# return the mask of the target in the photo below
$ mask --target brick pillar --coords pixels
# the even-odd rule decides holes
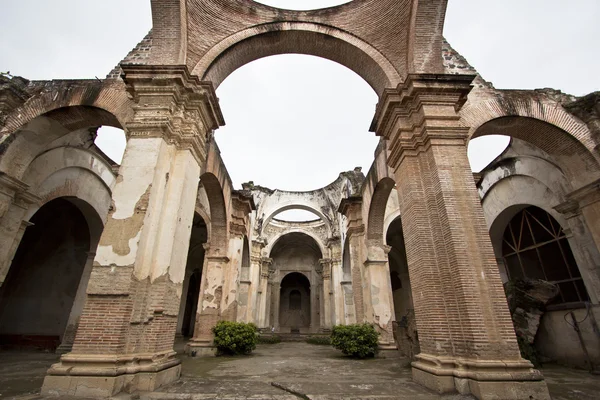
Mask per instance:
[[[471,393],[480,399],[527,399],[550,399],[547,388],[540,372],[534,369],[531,363],[521,358],[489,236],[467,157],[466,144],[468,127],[464,126],[457,113],[466,100],[473,76],[443,75],[409,75],[405,83],[398,88],[384,91],[375,119],[377,134],[389,140],[389,165],[395,172],[412,290],[421,352],[412,366],[414,381],[441,393],[458,391],[464,394]]]
[[[71,353],[62,356],[60,362],[49,369],[41,391],[46,395],[93,397],[109,397],[121,391],[153,390],[178,378],[181,369],[173,347],[201,165],[205,159],[205,136],[222,123],[212,86],[190,76],[185,67],[132,66],[122,65],[127,89],[136,102],[133,119],[125,127],[128,134],[128,143],[113,193],[111,209],[97,249],[87,291],[87,297]]]

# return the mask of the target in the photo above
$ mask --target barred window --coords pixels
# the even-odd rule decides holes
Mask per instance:
[[[509,223],[504,233],[502,251],[505,264],[510,279],[525,278],[546,280],[559,286],[560,294],[550,304],[556,304],[587,301],[589,298],[566,236],[560,224],[547,212],[535,206],[529,206],[517,214]]]

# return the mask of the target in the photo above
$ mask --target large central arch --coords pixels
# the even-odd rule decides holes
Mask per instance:
[[[297,22],[278,22],[249,28],[224,39],[206,53],[193,69],[192,73],[198,75],[204,80],[212,81],[216,88],[235,70],[248,63],[267,56],[292,53],[317,56],[334,61],[347,67],[362,77],[379,96],[385,88],[397,86],[401,81],[399,73],[387,59],[376,49],[360,39],[338,29],[313,23]]]

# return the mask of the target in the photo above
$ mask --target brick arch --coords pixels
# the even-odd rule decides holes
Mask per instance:
[[[199,75],[203,80],[212,81],[216,88],[235,70],[248,63],[267,56],[292,53],[317,56],[331,60],[347,67],[359,75],[380,95],[384,89],[397,86],[401,81],[399,73],[383,54],[367,43],[348,33],[330,26],[304,22],[275,22],[246,29],[224,39],[209,50],[193,68],[193,74]]]
[[[5,136],[0,144],[0,171],[6,173],[15,178],[20,179],[30,164],[36,157],[47,149],[50,144],[70,133],[87,128],[94,128],[104,125],[120,127],[120,123],[115,115],[101,108],[91,106],[78,105],[57,108],[31,119],[12,133]]]
[[[275,8],[250,0],[229,1],[225,0],[152,0],[153,28],[150,39],[152,49],[148,53],[148,63],[160,65],[186,65],[191,72],[218,85],[231,72],[242,65],[260,57],[286,53],[310,54],[327,58],[345,65],[360,75],[380,94],[387,88],[396,87],[409,72],[425,72],[442,73],[442,33],[447,0],[354,0],[344,4],[323,9],[299,11]]]
[[[600,176],[600,158],[594,148],[593,141],[587,127],[581,126],[573,119],[568,117],[563,109],[560,119],[535,117],[516,115],[505,115],[478,123],[471,128],[470,138],[480,137],[486,135],[497,134],[509,136],[525,141],[544,151],[554,158],[562,171],[569,177],[575,188],[586,184]],[[565,120],[570,120],[571,124],[566,124]]]
[[[133,115],[133,101],[128,98],[123,81],[114,80],[100,81],[77,80],[69,81],[55,80],[57,81],[44,82],[43,87],[37,88],[38,92],[8,115],[4,125],[0,130],[0,137],[11,136],[18,130],[36,118],[61,109],[74,109],[70,107],[85,106],[88,111],[94,109],[101,110],[94,114],[84,112],[78,116],[85,120],[91,120],[92,124],[87,126],[99,126],[98,122],[122,129],[126,122],[130,120]],[[11,139],[3,138],[2,143]],[[70,123],[75,125],[75,118]]]
[[[389,177],[385,177],[378,182],[373,193],[369,209],[367,229],[367,240],[373,240],[380,241],[381,244],[384,244],[384,227],[386,206],[391,192],[395,185],[395,181]]]
[[[210,211],[210,241],[211,253],[224,255],[227,253],[228,245],[227,209],[224,195],[221,183],[217,177],[209,172],[201,175],[200,182],[205,189],[208,198]]]

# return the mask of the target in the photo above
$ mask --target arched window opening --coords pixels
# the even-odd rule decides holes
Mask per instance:
[[[126,139],[125,132],[121,129],[108,126],[101,126],[97,131],[97,135],[94,142],[97,147],[116,164],[120,165],[124,155],[126,144]]]
[[[564,231],[560,225],[549,213],[535,206],[529,206],[518,213],[509,223],[504,233],[502,245],[502,254],[508,273],[509,279],[541,279],[557,285],[560,290],[559,296],[554,299],[551,304],[569,303],[587,301],[589,298],[580,273]]]

